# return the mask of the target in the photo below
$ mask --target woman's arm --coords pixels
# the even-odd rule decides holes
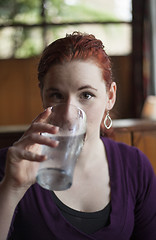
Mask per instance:
[[[54,134],[58,129],[49,124],[45,123],[45,119],[50,115],[50,108],[40,114],[33,122],[29,128],[18,142],[14,143],[14,145],[8,149],[6,160],[5,170],[5,174],[3,179],[0,183],[0,240],[6,240],[14,212],[17,205],[27,190],[36,180],[36,176],[39,164],[39,162],[44,161],[45,156],[41,155],[41,143],[53,147],[57,146],[56,142],[49,139],[39,134],[42,132],[46,132]]]
[[[10,186],[6,186],[8,185],[4,183],[6,182],[1,182],[0,185],[0,240],[6,240],[7,238],[8,233],[13,215],[16,207],[18,203],[23,196],[24,195],[24,191],[18,191],[13,189],[12,190]]]

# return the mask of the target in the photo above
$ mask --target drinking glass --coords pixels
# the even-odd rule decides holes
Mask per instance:
[[[42,145],[41,153],[47,156],[46,160],[40,163],[36,179],[38,184],[44,188],[50,190],[54,190],[59,191],[68,189],[72,185],[74,169],[78,158],[81,152],[84,142],[86,130],[86,116],[85,112],[81,109],[73,105],[69,105],[62,103],[51,107],[51,113],[46,122],[59,127],[59,131],[56,134],[42,133],[42,135],[51,139],[58,141],[58,146],[54,148],[44,145]]]

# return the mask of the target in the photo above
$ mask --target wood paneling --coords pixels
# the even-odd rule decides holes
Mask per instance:
[[[111,112],[113,118],[121,119],[124,118],[134,118],[134,107],[133,109],[135,99],[134,98],[132,84],[132,60],[131,56],[119,56],[117,57],[112,57],[112,63],[113,75],[113,79],[117,84],[117,97],[116,101],[115,106]],[[113,111],[113,115],[112,113]]]
[[[125,144],[131,145],[131,133],[128,131],[115,131],[114,133],[114,137],[112,137],[115,141],[120,142],[127,143]]]
[[[122,119],[120,120],[115,120],[114,123],[114,137],[113,137],[115,140],[123,142],[136,147],[139,149],[147,156],[151,163],[156,174],[156,121],[145,120],[141,119],[128,119],[124,120]]]
[[[134,145],[140,149],[149,159],[156,173],[156,129],[153,131],[148,131],[134,132]]]
[[[40,92],[38,87],[37,72],[37,67],[39,58],[32,58],[28,59],[18,59],[0,60],[0,125],[18,125],[29,124],[35,118],[38,113],[42,111],[42,105],[40,97]],[[114,75],[114,79],[117,83],[118,90],[117,95],[117,102],[113,111],[113,115],[117,118],[131,117],[132,112],[131,109],[131,102],[132,100],[130,88],[131,82],[130,74],[131,70],[131,59],[128,55],[123,57],[112,57]]]
[[[42,107],[38,85],[36,71],[38,59],[33,58],[31,59],[22,59],[18,60],[13,59],[7,60],[0,60],[0,110],[0,125],[7,125],[26,124],[31,122],[37,114],[41,111]]]

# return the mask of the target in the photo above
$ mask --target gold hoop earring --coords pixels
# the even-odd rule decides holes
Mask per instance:
[[[104,120],[104,126],[107,128],[105,129],[110,129],[112,125],[112,120],[110,116],[109,117],[109,112],[108,110],[106,116]]]

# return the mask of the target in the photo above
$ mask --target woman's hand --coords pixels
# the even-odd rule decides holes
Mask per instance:
[[[41,144],[47,145],[53,147],[57,147],[57,142],[45,137],[41,135],[42,132],[46,132],[54,134],[58,131],[58,128],[46,123],[46,120],[52,111],[49,107],[34,120],[29,128],[19,140],[19,141],[15,142],[13,146],[8,149],[5,176],[3,181],[14,190],[18,190],[22,188],[25,192],[35,181],[37,171],[39,166],[39,162],[44,161],[47,157],[41,154]]]

